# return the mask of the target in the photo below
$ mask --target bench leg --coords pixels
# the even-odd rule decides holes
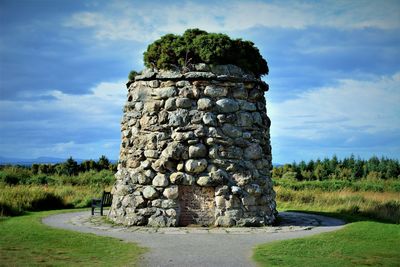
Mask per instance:
[[[100,212],[101,216],[103,216],[103,207],[99,208],[101,209]]]

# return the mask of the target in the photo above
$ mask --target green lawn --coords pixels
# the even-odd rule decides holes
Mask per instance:
[[[41,218],[53,214],[64,212],[65,211],[37,212],[18,217],[4,218],[0,218],[0,266],[105,266],[135,266],[139,257],[146,250],[132,243],[128,243],[112,238],[96,236],[92,234],[77,233],[65,230],[56,229],[46,226],[41,223]]]
[[[305,238],[275,242],[263,245],[257,246],[254,251],[253,259],[262,266],[400,266],[400,225],[369,221],[360,221],[351,223],[344,228],[338,231]]]

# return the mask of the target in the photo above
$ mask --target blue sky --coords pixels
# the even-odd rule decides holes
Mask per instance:
[[[223,32],[234,38],[241,38],[253,41],[269,64],[270,74],[262,78],[270,85],[270,91],[266,94],[268,113],[272,120],[271,135],[274,162],[281,163],[334,156],[344,157],[353,154],[365,158],[375,155],[400,159],[400,1],[394,1],[181,1],[156,1],[0,0],[0,156],[8,157],[29,158],[44,156],[84,158],[97,158],[103,154],[112,159],[118,159],[120,136],[119,125],[126,94],[125,84],[129,70],[143,70],[142,55],[148,44],[166,33],[183,33],[186,28],[199,28],[211,32]]]

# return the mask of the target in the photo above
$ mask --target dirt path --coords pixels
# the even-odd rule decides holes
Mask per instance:
[[[339,229],[345,225],[343,221],[336,219],[317,215],[293,212],[283,212],[279,214],[282,219],[281,225],[274,227],[248,228],[189,228],[185,227],[175,228],[161,228],[135,227],[127,228],[108,224],[99,216],[91,216],[89,211],[66,213],[50,216],[43,219],[43,223],[49,226],[87,233],[92,233],[97,235],[113,237],[131,242],[135,242],[144,247],[150,248],[149,252],[145,254],[141,262],[141,266],[229,266],[255,266],[251,259],[252,249],[255,245],[280,240],[303,237]]]

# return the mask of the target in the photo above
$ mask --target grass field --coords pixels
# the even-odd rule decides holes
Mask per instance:
[[[255,249],[253,259],[262,266],[400,266],[400,225],[366,221],[351,223],[343,229],[336,232],[326,233],[311,237],[306,238],[282,241],[259,246]]]
[[[347,190],[334,192],[326,192],[319,190],[294,190],[277,186],[277,204],[280,210],[291,210],[318,213],[343,219],[350,223],[343,229],[338,231],[300,239],[281,241],[258,246],[254,250],[253,259],[261,266],[400,266],[400,194],[395,192],[356,192]]]
[[[41,223],[41,218],[53,214],[60,213],[60,211],[49,211],[45,212],[39,212],[29,213],[23,216],[7,218],[0,218],[0,266],[136,266],[139,257],[145,250],[132,243],[126,243],[116,239],[112,238],[96,236],[91,234],[86,234],[51,228]]]
[[[344,190],[338,191],[323,191],[320,189],[311,189],[295,190],[279,186],[275,188],[277,195],[277,205],[279,209],[284,210],[291,209],[309,211],[334,212],[346,217],[352,217],[353,219],[357,216],[361,216],[372,219],[377,220],[395,223],[400,223],[400,192],[372,192]]]

